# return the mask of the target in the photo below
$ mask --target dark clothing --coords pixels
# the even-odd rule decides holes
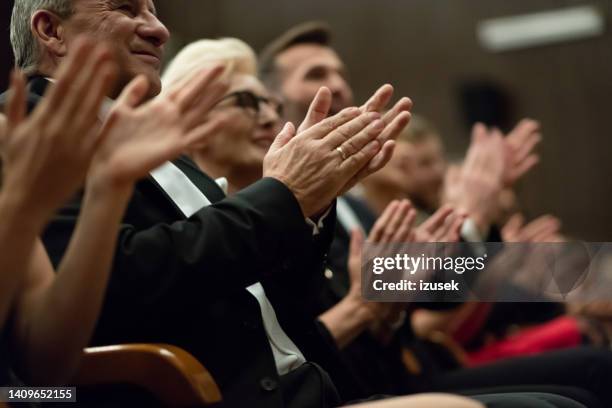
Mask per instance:
[[[350,245],[350,235],[351,231],[347,231],[341,223],[337,222],[335,227],[334,236],[330,251],[329,262],[329,266],[333,273],[328,283],[331,291],[331,296],[326,299],[327,308],[329,308],[337,303],[338,299],[342,299],[348,292],[350,282],[347,264]],[[343,198],[357,217],[366,234],[370,231],[376,222],[376,216],[363,200],[344,194]]]
[[[27,110],[29,112],[31,112],[42,98],[46,89],[49,84],[48,80],[41,76],[34,76],[29,79],[28,85],[28,93],[26,98]],[[6,93],[0,94],[0,108],[3,108],[6,103],[8,99],[8,92],[4,92]]]
[[[566,397],[555,395],[535,392],[533,393],[519,393],[499,395],[500,394],[491,394],[479,395],[472,398],[485,404],[487,408],[593,408],[593,407],[581,404]]]
[[[515,325],[524,326],[539,324],[551,321],[565,314],[565,307],[562,303],[546,302],[540,298],[534,302],[511,302],[495,303],[492,308],[486,322],[482,328],[481,334],[465,346],[469,349],[475,350],[481,347],[485,344],[485,335],[493,335],[499,338],[505,338],[508,332],[508,328]],[[519,287],[511,288],[514,292],[506,296],[525,299],[534,296],[527,293]]]
[[[285,375],[280,377],[284,403],[286,407],[297,408],[326,407],[334,407],[340,405],[340,398],[328,374],[320,367],[316,363],[307,362],[299,368]]]
[[[549,396],[559,396],[570,400],[589,408],[605,408],[599,400],[590,392],[580,388],[564,386],[548,385],[528,386],[525,385],[521,386],[502,386],[482,389],[464,390],[459,391],[458,393],[465,396],[476,399],[482,402],[486,402],[488,407],[497,405],[490,405],[491,400],[490,395],[498,396],[503,395],[522,395],[536,393],[544,393]],[[564,407],[564,400],[558,405]]]
[[[566,396],[552,394],[541,392],[508,392],[506,393],[486,393],[477,395],[468,393],[463,393],[464,396],[482,403],[488,408],[604,408],[599,405],[589,405],[574,400]],[[387,395],[376,395],[366,399],[354,402],[354,403],[377,402],[392,397]]]
[[[481,393],[485,387],[494,392],[507,392],[506,386],[514,386],[515,390],[541,391],[557,393],[565,387],[579,388],[587,391],[601,402],[602,407],[612,407],[612,351],[582,347],[578,348],[545,353],[540,355],[510,359],[474,368],[458,370],[437,376],[432,379],[432,390],[452,392],[466,389]],[[573,393],[569,397],[576,398]],[[555,385],[554,389],[547,388]]]

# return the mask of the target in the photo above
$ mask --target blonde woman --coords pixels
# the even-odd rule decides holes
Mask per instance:
[[[281,127],[282,103],[266,89],[256,76],[257,67],[255,54],[248,45],[237,39],[227,38],[219,40],[202,40],[185,47],[171,63],[162,77],[164,88],[179,83],[193,72],[199,69],[219,65],[225,67],[224,76],[229,83],[229,89],[209,114],[210,118],[220,120],[223,124],[220,130],[208,140],[205,145],[191,151],[191,156],[201,169],[214,178],[227,177],[229,194],[238,191],[262,178],[262,167],[264,158]]]

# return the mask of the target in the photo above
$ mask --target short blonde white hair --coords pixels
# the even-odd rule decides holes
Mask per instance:
[[[234,38],[223,38],[218,40],[205,39],[194,42],[184,47],[175,57],[167,67],[162,77],[163,90],[167,90],[170,87],[192,77],[203,69],[210,68],[221,65],[225,68],[224,79],[236,74],[252,75],[257,76],[257,60],[256,55],[252,48],[241,40]]]

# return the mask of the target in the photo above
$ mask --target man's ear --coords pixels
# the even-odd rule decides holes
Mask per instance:
[[[67,51],[67,45],[64,36],[64,28],[62,19],[59,16],[52,12],[47,10],[37,10],[31,18],[31,27],[34,36],[38,43],[42,45],[42,47],[54,56],[61,57],[65,56]]]

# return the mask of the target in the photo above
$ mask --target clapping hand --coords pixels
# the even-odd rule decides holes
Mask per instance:
[[[6,107],[6,121],[2,138],[4,166],[4,188],[11,191],[11,195],[31,217],[45,220],[60,206],[64,204],[77,189],[81,187],[92,157],[102,141],[99,131],[98,113],[104,97],[112,88],[117,76],[117,68],[109,48],[104,45],[95,45],[91,40],[80,38],[77,42],[73,51],[59,68],[55,82],[31,115],[26,116],[26,93],[25,80],[21,72],[14,72],[11,79],[10,97]]]
[[[472,136],[472,141],[465,160],[459,171],[450,168],[446,180],[445,195],[445,202],[466,214],[474,221],[481,233],[487,231],[498,209],[499,202],[498,197],[502,189],[505,168],[504,159],[504,142],[503,135],[497,130],[489,131],[483,124],[476,124],[473,129]]]
[[[344,187],[340,193],[344,194],[361,180],[379,170],[387,164],[393,153],[395,141],[401,132],[409,123],[411,117],[410,110],[413,105],[411,100],[406,97],[401,98],[390,110],[383,114],[382,113],[392,99],[395,89],[387,84],[382,86],[359,108],[363,113],[372,112],[377,112],[382,114],[381,119],[386,127],[377,138],[381,148],[374,158],[351,179]],[[303,131],[315,125],[327,117],[332,104],[332,94],[327,88],[322,88],[318,93],[312,103],[305,119],[298,129],[298,134]]]
[[[387,104],[391,98],[394,89],[388,85],[380,88],[368,102],[360,108],[349,108],[332,117],[327,118],[331,104],[331,92],[326,88],[321,88],[312,102],[304,122],[297,129],[289,122],[279,135],[264,160],[264,176],[277,178],[293,191],[306,217],[316,214],[328,206],[339,195],[347,191],[359,180],[384,166],[392,154],[395,139],[399,133],[409,122],[411,103],[407,98],[402,99],[388,112],[383,115],[379,113]]]
[[[454,243],[459,241],[461,228],[466,218],[465,214],[457,211],[449,206],[445,205],[415,229],[415,242],[424,243],[435,243],[439,242]]]
[[[362,254],[364,242],[363,232],[357,230],[352,232],[348,264],[351,284],[349,295],[357,298],[363,303],[364,307],[369,313],[371,322],[370,327],[372,333],[384,343],[388,341],[399,324],[403,322],[405,315],[406,303],[365,302],[362,297],[362,281],[361,277],[362,265]],[[414,242],[415,237],[414,224],[416,217],[416,212],[409,200],[400,200],[391,202],[377,220],[368,237],[368,244],[390,245],[394,246]]]
[[[523,215],[519,214],[515,214],[510,218],[501,231],[504,242],[548,243],[551,242],[561,242],[562,238],[559,233],[561,226],[560,220],[553,216],[549,215],[545,215],[538,218],[525,225],[525,220]]]
[[[508,188],[512,186],[539,162],[539,156],[534,153],[534,149],[542,140],[539,123],[530,119],[524,119],[508,134],[504,140],[505,148],[505,159],[504,182]]]
[[[370,160],[380,151],[380,145],[376,139],[385,128],[378,113],[363,113],[357,108],[348,108],[336,115],[326,119],[296,135],[296,131],[291,123],[287,123],[273,143],[264,159],[263,172],[264,177],[273,177],[285,184],[295,195],[305,217],[310,217],[322,211],[337,197],[345,184]]]
[[[218,67],[199,72],[190,80],[148,102],[141,104],[147,93],[149,85],[145,77],[137,77],[127,86],[113,106],[104,126],[104,141],[94,159],[90,173],[90,183],[105,183],[117,186],[129,185],[166,161],[175,158],[194,145],[201,145],[223,125],[220,120],[208,120],[207,113],[225,92],[228,85],[217,80],[224,70]]]

